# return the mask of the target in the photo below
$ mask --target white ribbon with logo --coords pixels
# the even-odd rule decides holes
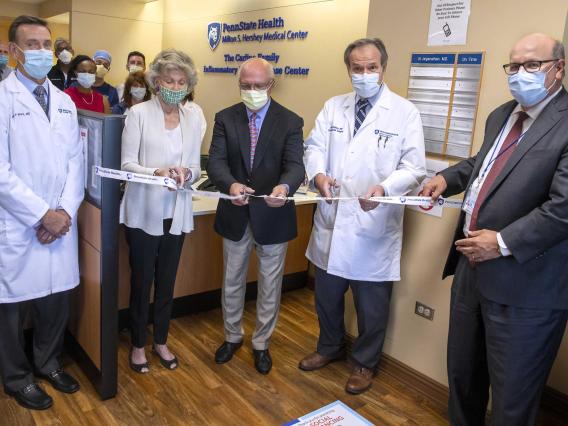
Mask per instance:
[[[106,178],[152,185],[164,186],[173,190],[192,192],[192,195],[212,198],[232,200],[240,199],[244,197],[261,198],[269,198],[269,195],[244,195],[232,196],[218,192],[202,191],[178,186],[175,180],[168,177],[153,176],[94,166],[96,175]],[[371,197],[367,200],[374,201],[386,204],[407,205],[429,207],[435,204],[447,208],[461,208],[462,204],[461,200],[438,198],[434,203],[431,197],[423,196],[384,196],[380,197]],[[359,200],[360,197],[343,197],[339,196],[335,197],[309,196],[297,195],[293,197],[278,197],[282,199],[300,201],[312,200],[323,201],[348,201]]]

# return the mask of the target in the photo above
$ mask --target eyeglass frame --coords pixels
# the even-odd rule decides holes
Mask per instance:
[[[514,63],[514,62],[502,65],[504,72],[508,75],[514,75],[518,73],[520,71],[521,67],[528,73],[535,73],[540,71],[542,67],[543,63],[554,62],[561,60],[562,59],[556,58],[555,59],[541,60],[532,60],[526,61],[522,63]],[[539,63],[539,68],[533,71],[528,70],[524,65],[529,63]],[[510,68],[511,65],[518,65],[519,69],[515,72],[511,73],[506,71],[508,66]]]
[[[264,86],[263,87],[257,86],[254,84],[248,85],[246,84],[244,85],[239,82],[238,86],[240,90],[269,90],[273,87],[275,83],[275,79],[270,79],[268,83]]]

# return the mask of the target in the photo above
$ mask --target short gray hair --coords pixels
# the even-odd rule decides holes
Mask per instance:
[[[565,48],[562,42],[555,40],[555,43],[552,52],[552,57],[555,59],[565,59]]]
[[[350,55],[354,49],[368,45],[372,45],[376,47],[380,53],[381,59],[380,59],[382,68],[386,68],[388,60],[388,56],[384,42],[378,38],[363,38],[356,40],[348,45],[344,52],[344,63],[349,69],[350,65]]]
[[[57,37],[53,45],[54,51],[58,49],[61,44],[66,44],[69,46],[71,46],[70,42],[66,39],[62,37]]]
[[[192,92],[197,83],[197,72],[193,60],[185,53],[176,49],[167,49],[160,52],[149,65],[149,69],[146,75],[146,79],[152,90],[155,90],[156,84],[156,79],[161,75],[171,70],[178,70],[184,73],[186,76],[188,84],[188,93]]]
[[[262,58],[253,57],[243,62],[238,68],[236,76],[237,76],[237,80],[240,81],[240,78],[243,67],[244,68],[249,64],[253,62],[259,62],[263,64],[266,68],[268,72],[269,81],[270,80],[274,80],[275,76],[274,69],[271,63],[266,60]]]

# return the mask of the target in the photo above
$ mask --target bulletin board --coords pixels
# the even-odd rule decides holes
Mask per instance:
[[[444,157],[468,158],[471,154],[483,69],[485,52],[457,52],[453,53],[412,53],[407,97],[419,110],[423,124],[426,152]]]

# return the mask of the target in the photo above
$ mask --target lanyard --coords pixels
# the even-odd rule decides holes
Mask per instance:
[[[494,156],[500,141],[502,137],[507,123],[510,117],[508,117],[501,129],[501,130],[497,139],[498,142],[494,145],[490,158],[490,160],[485,167],[478,180],[482,182],[489,168],[498,158],[504,154],[511,148],[517,144],[524,136],[528,129],[503,149],[495,156]]]

